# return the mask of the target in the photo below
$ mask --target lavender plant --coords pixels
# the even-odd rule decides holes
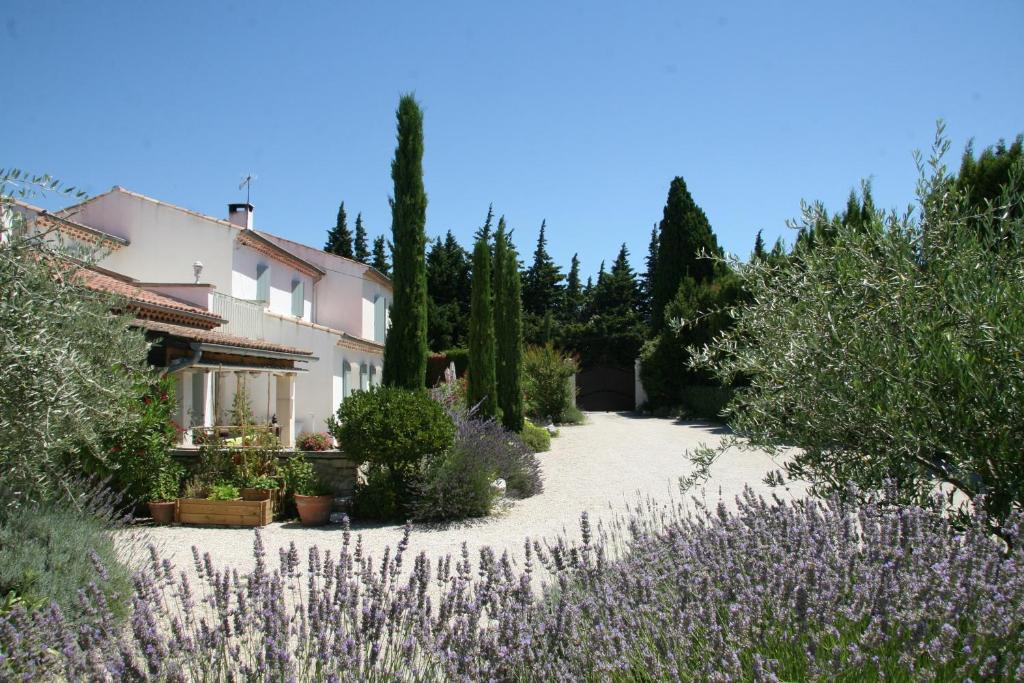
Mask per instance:
[[[72,626],[57,608],[31,614],[18,607],[0,619],[0,678],[65,678],[69,680],[245,680],[249,681],[608,680],[1004,680],[1024,677],[1024,554],[1019,541],[1010,546],[987,532],[983,520],[965,529],[951,525],[938,508],[883,505],[874,500],[853,507],[840,499],[769,503],[747,491],[732,512],[725,507],[647,506],[598,534],[584,515],[579,544],[524,542],[522,570],[508,556],[483,548],[475,567],[465,546],[460,558],[441,558],[434,565],[422,554],[408,562],[409,527],[395,552],[372,559],[346,528],[336,553],[311,549],[303,567],[295,547],[281,551],[272,569],[257,531],[254,541],[255,568],[249,575],[215,567],[210,556],[193,551],[197,584],[153,551],[148,566],[136,575],[130,630],[117,629],[98,586],[84,588],[81,599],[93,606],[85,622]],[[1016,542],[1022,530],[1019,518],[1008,527]]]

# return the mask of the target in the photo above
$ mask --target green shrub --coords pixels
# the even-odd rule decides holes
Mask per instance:
[[[145,500],[155,502],[167,502],[175,500],[179,495],[182,480],[185,474],[185,468],[176,462],[171,461],[157,472],[150,482],[150,486]]]
[[[737,309],[735,326],[696,360],[706,368],[714,368],[726,382],[736,375],[747,375],[750,386],[740,389],[731,407],[730,425],[757,446],[798,448],[784,467],[790,476],[812,482],[816,491],[846,494],[854,483],[862,491],[885,490],[893,501],[914,504],[929,501],[940,483],[963,495],[949,497],[952,513],[984,512],[996,528],[1024,508],[1024,460],[1021,446],[1024,421],[1024,218],[1024,162],[1017,162],[1002,197],[980,212],[946,172],[941,157],[948,144],[939,137],[931,160],[922,169],[918,190],[919,212],[887,213],[867,207],[857,224],[826,218],[820,205],[806,206],[803,235],[813,235],[781,267],[755,260],[740,272],[753,300]]]
[[[423,458],[446,452],[454,443],[455,429],[451,419],[437,402],[433,401],[426,391],[416,391],[384,386],[379,386],[352,395],[340,404],[336,417],[329,418],[328,423],[333,436],[343,445],[346,454],[358,461],[379,464],[395,471],[416,469]]]
[[[495,471],[489,468],[478,458],[466,450],[456,447],[445,454],[429,460],[416,486],[416,499],[412,506],[413,518],[424,521],[442,521],[486,516],[490,511],[497,493],[492,485],[496,476]]]
[[[76,619],[88,608],[78,603],[78,590],[94,581],[120,617],[127,615],[132,587],[129,570],[120,563],[112,532],[118,523],[110,505],[113,499],[105,498],[100,485],[87,484],[75,499],[44,499],[33,501],[22,499],[10,491],[4,491],[0,508],[0,601],[10,606],[17,603],[31,610],[56,602],[64,613]]]
[[[524,387],[527,410],[531,416],[541,420],[554,422],[571,408],[575,408],[575,398],[571,380],[578,371],[578,364],[574,358],[557,350],[550,342],[543,346],[530,346],[524,354]]]
[[[719,422],[724,420],[722,413],[735,393],[735,389],[731,387],[725,387],[713,385],[687,385],[682,388],[680,396],[681,404],[688,416]]]
[[[576,405],[571,405],[562,413],[556,421],[556,423],[566,425],[577,425],[585,423],[586,419],[585,415],[579,409]]]
[[[218,501],[235,500],[240,498],[240,492],[238,487],[230,483],[220,483],[212,485],[209,489],[208,494],[208,499]]]
[[[331,435],[327,433],[318,433],[302,432],[296,438],[296,446],[299,450],[308,451],[315,451],[319,452],[331,450],[333,446]]]
[[[519,436],[522,440],[534,453],[550,451],[551,440],[551,436],[547,429],[543,427],[538,427],[527,419]]]
[[[405,509],[398,499],[398,492],[389,471],[383,466],[372,464],[367,466],[365,480],[358,482],[354,491],[353,502],[353,515],[359,519],[386,521],[401,520]]]

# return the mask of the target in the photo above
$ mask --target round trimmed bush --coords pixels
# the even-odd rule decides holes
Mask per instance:
[[[430,398],[426,391],[415,391],[394,387],[380,386],[355,393],[343,401],[336,415],[328,420],[329,429],[346,453],[357,461],[382,465],[393,470],[406,470],[417,466],[424,457],[444,453],[454,444],[455,426],[442,407]]]

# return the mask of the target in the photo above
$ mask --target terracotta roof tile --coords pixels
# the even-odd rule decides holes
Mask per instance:
[[[139,327],[155,332],[162,332],[166,334],[205,344],[214,344],[306,356],[312,356],[312,352],[288,346],[265,341],[231,335],[209,330],[205,330],[151,320],[139,319],[134,324]]]
[[[227,321],[204,309],[186,303],[173,298],[144,289],[134,284],[128,279],[101,272],[91,268],[82,267],[75,274],[75,278],[84,286],[90,289],[122,296],[137,306],[169,310],[181,313],[191,317],[199,318],[201,322],[207,325],[219,325]]]

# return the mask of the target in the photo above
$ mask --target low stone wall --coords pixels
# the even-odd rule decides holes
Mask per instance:
[[[303,453],[312,464],[317,473],[336,497],[345,498],[352,496],[356,482],[358,465],[340,451],[334,450],[321,452],[311,451],[283,451],[280,457],[286,458],[297,452]],[[177,449],[172,451],[172,457],[191,471],[198,465],[198,451],[193,449]]]

